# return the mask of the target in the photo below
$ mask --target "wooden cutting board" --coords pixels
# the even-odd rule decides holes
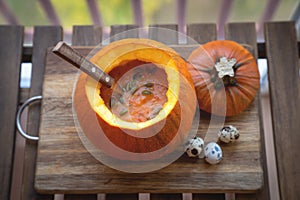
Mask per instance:
[[[169,193],[174,192],[178,193],[191,192],[195,193],[210,192],[255,192],[263,186],[263,173],[261,163],[260,127],[257,98],[249,108],[240,115],[226,119],[225,125],[235,125],[240,131],[240,139],[235,143],[221,145],[223,152],[223,161],[217,165],[209,165],[202,159],[193,159],[184,154],[176,161],[163,169],[147,173],[125,173],[109,168],[94,158],[84,147],[79,137],[74,123],[72,109],[72,93],[79,71],[49,51],[47,57],[43,89],[43,97],[40,130],[40,139],[38,145],[38,152],[35,183],[35,187],[39,193],[144,193]],[[198,135],[203,137],[208,128],[210,117],[201,115]],[[188,46],[172,46],[185,58],[196,47]],[[76,48],[85,56],[93,49],[80,47]],[[211,127],[217,130],[220,127]]]

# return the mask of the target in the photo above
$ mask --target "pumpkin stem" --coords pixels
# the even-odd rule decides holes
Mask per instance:
[[[219,89],[225,87],[232,86],[236,86],[237,84],[237,82],[235,78],[233,77],[231,77],[227,75],[222,78],[223,79],[218,78],[214,80],[212,78],[211,80],[214,84],[215,89]]]
[[[234,58],[228,59],[224,56],[220,58],[219,62],[216,62],[215,67],[216,71],[217,70],[219,78],[223,78],[224,76],[228,75],[232,77],[234,76],[234,68],[233,68],[236,63],[236,59]]]
[[[235,78],[234,77],[234,72],[236,68],[235,68],[237,64],[236,63],[236,59],[234,58],[228,59],[224,56],[223,56],[216,62],[215,67],[214,73],[211,74],[211,81],[214,82],[215,89],[218,89],[223,87],[232,86],[236,85],[237,82]]]
[[[222,78],[224,85],[225,86],[233,86],[237,84],[237,82],[235,78],[234,77],[226,76]]]

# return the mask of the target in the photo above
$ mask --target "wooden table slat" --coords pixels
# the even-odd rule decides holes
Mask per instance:
[[[23,104],[29,97],[29,95],[30,89],[28,88],[20,88],[19,93],[19,104]]]
[[[300,199],[300,193],[298,181],[300,180],[300,165],[297,163],[300,158],[299,154],[300,134],[299,135],[300,125],[299,121],[300,117],[300,89],[299,66],[299,61],[297,47],[297,37],[294,22],[271,22],[266,24],[265,29],[266,49],[269,68],[269,83],[271,102],[271,108],[273,131],[275,143],[275,152],[277,163],[278,174],[280,195],[281,199]]]
[[[34,28],[33,48],[32,65],[32,72],[30,93],[30,97],[37,95],[42,95],[43,81],[44,77],[45,61],[46,52],[47,48],[55,45],[58,41],[62,40],[62,28],[54,26],[39,26]],[[34,188],[34,181],[36,164],[37,148],[37,143],[28,141],[27,140],[25,148],[25,158],[24,169],[22,196],[25,199],[52,199],[54,195],[38,195]],[[36,103],[29,107],[28,114],[28,119],[27,130],[29,134],[34,135],[38,135],[39,131],[41,103]]]
[[[191,24],[187,26],[187,36],[190,37],[200,44],[203,44],[207,42],[212,41],[217,39],[217,35],[216,24]],[[210,193],[208,194],[193,194],[193,200],[200,200],[212,199],[216,200],[221,199],[225,199],[225,198],[224,194],[216,194]],[[190,42],[189,38],[186,43],[190,43],[194,44],[194,41]]]
[[[231,40],[232,40],[244,45],[251,52],[255,58],[258,58],[257,47],[257,43],[256,32],[255,23],[230,23],[225,26],[225,38]],[[264,190],[260,190],[258,194],[260,199],[269,199],[268,181],[267,174],[267,170],[266,155],[264,147],[264,134],[262,125],[261,110],[259,106],[260,105],[257,105],[259,112],[257,117],[260,119],[259,128],[260,126],[260,142],[261,140],[260,146],[262,159],[261,160],[261,164],[260,164],[263,169],[264,173],[264,181],[263,179],[264,186]],[[243,199],[243,194],[239,194],[236,198],[239,199]],[[260,99],[259,98],[259,93],[256,98]],[[259,104],[259,99],[258,102]]]
[[[193,43],[198,42],[199,44],[203,44],[217,39],[217,29],[216,24],[210,23],[206,24],[188,24],[187,27],[187,35],[196,41],[188,40],[186,41],[189,43]]]
[[[0,102],[0,149],[0,178],[1,182],[0,193],[0,199],[7,200],[5,199],[10,199],[10,192],[11,182],[13,167],[14,147],[15,143],[15,119],[18,106],[19,84],[21,59],[22,55],[23,35],[24,28],[20,26],[0,26],[0,58],[1,62],[0,69],[1,67],[0,80],[0,91],[1,95]]]
[[[97,46],[102,40],[102,30],[100,27],[88,26],[74,26],[73,29],[72,45],[75,46]],[[64,195],[64,200],[77,200],[81,199],[88,200],[97,199],[97,194],[80,194],[82,195],[76,194],[68,194]]]
[[[178,25],[176,24],[152,24],[154,25],[149,25],[149,38],[163,43],[168,45],[173,44],[178,44]]]
[[[254,24],[250,23],[239,23],[241,24],[235,23],[237,24],[229,24],[225,27],[226,37],[227,39],[232,40],[245,44],[256,44],[256,39],[255,28]],[[199,43],[203,43],[208,42],[212,40],[216,40],[217,36],[216,33],[216,27],[212,24],[191,24],[193,25],[188,25],[188,32],[189,36],[196,39]],[[223,199],[225,198],[224,194],[195,194],[194,196],[193,194],[193,199]],[[255,45],[253,50],[254,54],[256,52],[255,48],[257,47]],[[244,36],[244,33],[247,33],[248,36]],[[249,36],[249,32],[251,36],[250,38]],[[207,34],[208,32],[212,34]],[[209,30],[211,31],[206,31]]]
[[[139,37],[139,33],[138,26],[136,25],[112,25],[111,27],[110,38],[110,42],[127,38],[137,38]]]
[[[102,42],[102,28],[100,27],[89,25],[91,26],[75,26],[73,27],[72,40],[72,45],[75,46],[95,46]]]

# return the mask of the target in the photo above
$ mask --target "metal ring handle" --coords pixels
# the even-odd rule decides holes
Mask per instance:
[[[26,107],[28,105],[33,102],[38,100],[42,100],[42,96],[34,96],[28,99],[22,104],[17,113],[16,121],[16,125],[19,132],[25,139],[37,141],[39,140],[39,137],[37,136],[31,136],[24,131],[21,125],[20,119],[23,111]]]

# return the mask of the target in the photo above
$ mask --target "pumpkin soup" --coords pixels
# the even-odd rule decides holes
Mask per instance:
[[[109,74],[116,79],[118,87],[115,92],[104,87],[101,87],[101,96],[104,100],[107,107],[110,108],[111,112],[123,120],[131,122],[144,122],[153,118],[162,110],[163,106],[167,101],[166,93],[168,88],[167,83],[167,76],[164,70],[157,65],[137,60],[130,61],[125,61],[111,71]]]

